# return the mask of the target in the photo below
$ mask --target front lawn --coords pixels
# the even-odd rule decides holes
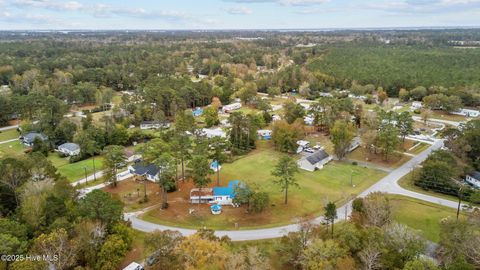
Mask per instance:
[[[23,152],[25,148],[23,144],[19,141],[18,140],[16,141],[10,142],[8,143],[0,144],[0,157],[10,157],[22,155],[25,153]]]
[[[93,162],[91,158],[73,163],[69,163],[68,158],[62,158],[56,153],[51,153],[48,158],[57,169],[59,173],[67,178],[70,182],[74,182],[79,180],[85,177],[85,167],[88,176],[93,174]],[[103,169],[103,158],[97,156],[95,159],[95,165],[96,173]]]
[[[352,161],[365,162],[371,163],[379,166],[389,168],[393,168],[391,169],[397,168],[406,162],[411,159],[411,157],[398,152],[395,153],[390,156],[388,161],[385,160],[383,154],[379,154],[369,153],[366,149],[362,147],[358,147],[353,151],[347,154],[347,158]]]
[[[419,230],[424,237],[429,240],[435,242],[439,242],[440,222],[443,218],[456,216],[456,209],[451,208],[407,197],[395,195],[389,195],[392,211],[393,219],[398,222],[406,225],[414,229]]]
[[[8,129],[10,130],[0,131],[0,142],[9,140],[18,138],[20,135],[16,129]]]
[[[416,192],[424,194],[441,198],[453,201],[457,201],[458,199],[457,197],[440,193],[423,189],[419,187],[414,184],[413,175],[414,177],[413,173],[418,174],[419,172],[418,168],[415,172],[410,172],[401,178],[398,182],[398,183],[402,188]]]
[[[234,208],[226,205],[222,214],[217,216],[210,214],[208,205],[192,205],[188,203],[188,192],[191,186],[183,190],[184,194],[176,198],[169,209],[162,211],[155,209],[147,213],[143,218],[153,222],[184,227],[197,228],[204,226],[214,229],[235,229],[235,223],[239,229],[247,229],[278,226],[292,223],[303,217],[311,218],[322,214],[324,205],[329,201],[334,201],[339,206],[348,200],[352,194],[358,194],[385,176],[384,172],[340,162],[331,162],[320,171],[312,172],[300,170],[296,177],[300,188],[291,187],[288,194],[289,198],[287,206],[283,203],[284,195],[280,190],[278,186],[273,183],[274,177],[270,175],[277,161],[282,154],[274,150],[270,142],[260,142],[258,149],[230,164],[224,164],[221,171],[221,186],[226,186],[229,181],[237,179],[256,186],[261,190],[270,194],[271,206],[262,214],[246,214],[244,208]],[[195,214],[188,214],[189,208],[194,209]],[[352,174],[353,187],[349,184]],[[175,197],[174,192],[169,198]],[[211,180],[216,181],[215,175]],[[183,210],[174,209],[177,207]]]

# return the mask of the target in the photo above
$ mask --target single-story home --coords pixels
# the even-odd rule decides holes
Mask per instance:
[[[38,138],[42,141],[44,142],[48,141],[48,136],[44,135],[46,134],[35,132],[30,132],[20,137],[20,139],[24,145],[28,146],[32,146],[36,138]]]
[[[222,108],[223,112],[228,113],[234,110],[237,110],[241,108],[242,106],[240,102],[234,102],[236,103],[227,104],[229,105],[224,105]]]
[[[415,110],[421,109],[423,106],[422,102],[418,101],[413,101],[410,108],[411,108],[412,111]]]
[[[308,156],[304,157],[303,157],[297,161],[298,166],[302,169],[313,172],[317,169],[322,169],[325,164],[332,160],[332,156],[331,156],[326,152],[323,150],[319,150]]]
[[[160,170],[155,164],[151,164],[145,165],[139,162],[135,164],[128,167],[128,171],[133,174],[138,176],[142,176],[146,178],[146,179],[150,181],[155,182],[159,180],[158,175],[159,170]]]
[[[191,203],[207,203],[221,205],[230,205],[235,206],[233,200],[235,197],[235,188],[243,184],[238,180],[233,180],[235,181],[230,181],[227,187],[220,187],[206,188],[198,189],[200,188],[195,188],[190,191],[190,199]]]
[[[62,153],[68,156],[74,156],[80,154],[80,150],[81,150],[79,145],[75,143],[71,143],[67,142],[67,143],[62,144],[57,147],[57,150]]]
[[[265,140],[269,140],[271,139],[272,131],[273,130],[257,130],[257,134],[260,138]]]
[[[281,116],[280,116],[276,114],[272,116],[272,122],[278,121],[281,120]]]
[[[461,115],[467,117],[478,117],[480,115],[480,111],[476,110],[468,109],[462,109],[456,112],[452,112],[452,114]]]
[[[314,122],[315,119],[314,118],[311,114],[307,115],[306,115],[303,120],[305,121],[303,122],[307,125],[312,126]]]
[[[201,129],[200,133],[208,138],[219,137],[226,138],[226,132],[224,131],[220,128],[204,128],[202,129]]]
[[[465,181],[474,187],[480,189],[480,173],[479,171],[475,171],[466,175]]]
[[[140,129],[144,130],[149,129],[158,129],[162,127],[162,124],[158,122],[154,121],[143,121],[140,125]]]

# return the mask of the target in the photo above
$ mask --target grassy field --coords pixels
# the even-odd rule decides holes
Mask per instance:
[[[0,142],[3,141],[9,140],[11,139],[15,139],[19,137],[20,135],[16,129],[11,129],[4,131],[0,131]]]
[[[385,176],[384,172],[340,162],[331,162],[320,171],[310,172],[300,170],[296,177],[300,188],[291,187],[288,194],[289,198],[287,206],[283,203],[284,195],[273,181],[272,171],[281,154],[273,149],[269,142],[261,142],[258,149],[230,164],[225,164],[221,171],[221,186],[226,186],[229,181],[237,179],[256,186],[270,195],[271,206],[262,214],[244,214],[244,209],[231,209],[227,207],[222,215],[214,216],[206,212],[201,217],[185,214],[168,218],[156,209],[149,212],[143,218],[153,222],[192,228],[197,228],[203,226],[214,229],[234,229],[237,222],[240,229],[262,228],[289,224],[303,217],[312,217],[322,214],[324,205],[331,200],[341,206],[352,194],[358,194]],[[354,187],[350,185],[351,174]]]
[[[392,206],[392,212],[394,220],[398,222],[420,231],[423,236],[427,239],[435,242],[439,242],[440,223],[441,219],[451,216],[452,217],[456,217],[456,209],[451,208],[403,196],[391,195],[390,198],[390,202]]]
[[[71,182],[79,180],[85,177],[85,167],[87,170],[87,175],[93,174],[93,163],[92,158],[73,163],[69,163],[68,159],[61,157],[55,153],[51,153],[48,158],[57,169],[59,173],[67,178]],[[97,172],[103,168],[103,157],[95,157],[95,168]]]
[[[20,141],[15,141],[8,143],[0,144],[0,157],[7,157],[18,156],[23,154],[24,147],[23,144],[20,143]]]
[[[358,147],[358,148],[348,154],[347,159],[362,162],[368,162],[380,166],[388,168],[397,168],[412,158],[408,156],[400,153],[395,153],[389,157],[389,160],[387,161],[384,160],[384,156],[381,154],[370,154],[367,150],[362,147]]]

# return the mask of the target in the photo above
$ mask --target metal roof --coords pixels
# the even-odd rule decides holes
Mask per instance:
[[[72,143],[65,143],[63,144],[59,146],[58,145],[58,149],[62,149],[60,148],[66,149],[70,151],[75,151],[80,149],[80,146],[78,144]]]
[[[133,170],[134,168],[134,173],[138,175],[143,175],[147,174],[153,176],[157,175],[159,171],[159,168],[154,164],[149,164],[145,166],[142,164],[138,163],[132,166]]]
[[[232,198],[236,197],[235,196],[235,187],[240,185],[242,183],[238,180],[234,180],[229,182],[228,187],[214,187],[213,190],[213,195],[216,196],[229,196]]]
[[[478,180],[480,180],[480,172],[478,171],[472,171],[474,172],[467,174],[474,178]]]

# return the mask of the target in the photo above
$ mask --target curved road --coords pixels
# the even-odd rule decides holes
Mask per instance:
[[[375,184],[370,187],[359,195],[359,197],[364,197],[370,193],[378,191],[411,197],[429,202],[434,203],[453,208],[457,208],[457,203],[452,201],[411,191],[404,189],[398,185],[398,181],[412,170],[416,166],[425,160],[431,152],[443,146],[443,140],[436,140],[431,146],[398,168],[394,170]],[[220,231],[214,233],[218,236],[228,236],[231,240],[236,241],[257,240],[262,239],[277,238],[294,231],[298,231],[298,224],[291,224],[289,225],[271,228],[250,230]],[[196,232],[196,230],[161,225],[145,221],[137,217],[150,209],[145,209],[141,211],[130,213],[125,213],[124,218],[132,222],[132,227],[138,230],[146,232],[151,232],[155,230],[175,230],[180,232],[184,235],[190,235]],[[343,220],[350,214],[351,201],[337,209],[339,220]],[[323,218],[321,215],[313,220],[314,224],[322,222]]]

